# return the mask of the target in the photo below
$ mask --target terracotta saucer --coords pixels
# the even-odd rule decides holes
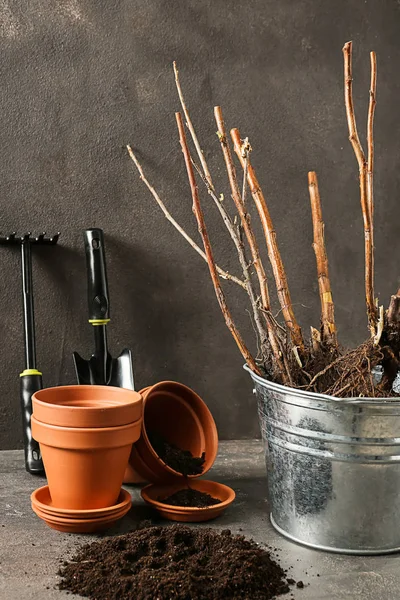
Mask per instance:
[[[160,498],[166,498],[176,492],[186,488],[185,482],[181,482],[170,484],[152,484],[147,486],[140,491],[143,499],[157,510],[159,514],[168,520],[186,522],[199,522],[211,520],[221,515],[224,511],[235,500],[235,492],[227,486],[216,482],[205,480],[196,480],[190,479],[190,488],[208,494],[221,501],[217,504],[212,506],[202,508],[194,507],[181,507],[164,504]]]
[[[78,519],[81,518],[99,518],[105,516],[109,517],[120,510],[128,506],[130,509],[131,501],[131,496],[129,492],[123,489],[121,489],[119,497],[116,504],[108,507],[96,509],[65,509],[56,507],[53,505],[48,484],[34,491],[31,496],[32,505],[38,508],[41,512],[58,517]]]
[[[36,506],[32,504],[32,508],[35,513],[39,516],[44,517],[49,521],[63,523],[68,521],[70,523],[81,523],[94,520],[99,523],[103,521],[108,520],[112,517],[118,517],[126,515],[126,506],[122,507],[117,511],[110,514],[98,517],[89,517],[91,516],[83,517],[72,517],[69,515],[64,516],[56,515],[58,516],[52,515],[42,510]]]
[[[60,531],[74,533],[91,533],[108,528],[128,513],[131,507],[131,497],[128,491],[122,489],[117,503],[113,506],[100,509],[81,510],[63,509],[52,507],[48,486],[45,486],[37,490],[31,495],[32,509],[49,527]]]
[[[91,532],[109,527],[124,516],[128,512],[129,508],[126,507],[118,512],[111,515],[98,518],[88,518],[86,519],[82,518],[76,519],[68,517],[56,517],[46,514],[36,507],[32,506],[33,511],[52,528],[60,529],[62,526],[63,530],[73,532]]]
[[[37,508],[33,508],[34,512],[51,528],[60,531],[74,533],[91,533],[109,528],[110,527],[124,516],[128,510],[120,514],[114,515],[107,517],[103,517],[99,519],[71,519],[67,518],[65,519],[53,517],[41,512]]]

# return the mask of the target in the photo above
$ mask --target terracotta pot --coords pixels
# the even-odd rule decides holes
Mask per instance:
[[[132,447],[131,455],[129,459],[127,467],[125,471],[124,478],[124,483],[133,485],[137,485],[146,484],[147,482],[143,475],[139,474],[134,467],[132,463],[133,461],[133,449]],[[143,394],[148,390],[153,386],[148,386],[139,391],[141,395],[143,403]],[[142,415],[143,413],[143,404],[142,405]]]
[[[63,427],[110,427],[130,424],[142,418],[142,399],[140,393],[122,388],[106,386],[84,385],[72,385],[48,388],[38,391],[32,396],[33,414],[38,421]]]
[[[204,402],[194,391],[182,384],[170,381],[165,381],[144,389],[141,393],[143,398],[143,419],[140,439],[134,444],[129,460],[129,465],[124,478],[125,483],[131,481],[133,476],[137,481],[148,481],[154,483],[165,483],[183,479],[182,475],[165,464],[156,453],[150,443],[147,432],[151,431],[156,432],[169,442],[184,450],[188,450],[195,456],[201,456],[205,451],[204,474],[211,468],[216,458],[218,447],[218,436],[215,422],[209,410]],[[199,477],[195,475],[188,478]]]
[[[204,522],[215,518],[222,514],[227,507],[232,504],[235,498],[235,492],[230,487],[216,482],[204,480],[197,480],[190,483],[191,488],[210,495],[220,501],[220,503],[207,507],[184,507],[168,505],[163,502],[161,498],[166,498],[178,491],[187,487],[183,482],[163,485],[150,485],[144,488],[141,492],[142,498],[156,509],[161,516],[169,520],[183,522]]]
[[[117,427],[97,428],[66,428],[42,423],[32,416],[31,421],[33,437],[39,442],[53,505],[64,509],[96,509],[114,505],[118,499],[132,444],[140,436],[141,420],[134,423]]]

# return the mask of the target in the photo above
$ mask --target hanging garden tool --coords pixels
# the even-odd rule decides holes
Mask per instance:
[[[107,326],[110,320],[109,313],[109,302],[103,231],[99,229],[89,229],[84,232],[84,239],[87,269],[89,322],[93,327],[95,342],[95,351],[89,360],[85,360],[75,351],[73,355],[77,380],[79,384],[99,385],[106,385],[134,389],[134,383],[131,351],[125,348],[117,358],[112,358],[108,350],[107,337]]]
[[[45,232],[36,237],[28,233],[17,237],[15,233],[5,236],[0,235],[0,245],[20,245],[21,250],[22,283],[24,330],[25,354],[25,369],[20,375],[20,394],[23,429],[25,460],[25,466],[27,471],[32,474],[40,474],[44,473],[39,444],[32,438],[31,427],[32,403],[32,395],[43,387],[42,380],[42,373],[37,369],[33,287],[31,245],[55,245],[59,237],[59,233],[51,237],[47,237]]]

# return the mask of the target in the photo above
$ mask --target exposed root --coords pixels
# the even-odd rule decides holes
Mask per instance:
[[[314,375],[307,389],[310,391],[324,393],[332,396],[346,398],[363,397],[383,397],[392,395],[390,389],[386,389],[382,386],[375,385],[371,370],[376,366],[381,364],[385,356],[385,350],[375,345],[371,339],[354,349],[343,352],[332,361]]]

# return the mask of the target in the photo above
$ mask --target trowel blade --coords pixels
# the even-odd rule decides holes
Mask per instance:
[[[119,356],[111,361],[111,371],[108,385],[134,390],[134,378],[133,369],[132,354],[129,349],[124,349]]]
[[[107,376],[106,381],[99,380],[98,371],[96,368],[96,358],[93,356],[88,360],[83,359],[77,352],[73,352],[73,357],[77,381],[81,385],[107,385],[134,390],[134,379],[132,361],[132,352],[128,349],[124,349],[116,359],[109,357],[107,361]]]

